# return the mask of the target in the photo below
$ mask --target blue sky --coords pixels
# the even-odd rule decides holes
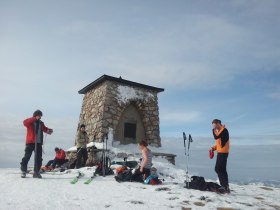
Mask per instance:
[[[211,138],[211,122],[213,118],[220,118],[229,128],[233,144],[279,144],[280,140],[280,58],[280,12],[280,2],[275,0],[259,1],[214,1],[178,1],[68,1],[0,1],[0,121],[0,140],[3,151],[15,144],[23,148],[25,131],[21,121],[32,114],[35,109],[40,108],[44,113],[44,120],[48,126],[54,128],[55,132],[49,139],[51,147],[58,142],[65,147],[72,146],[82,101],[82,97],[77,91],[100,76],[106,74],[164,88],[166,92],[160,93],[159,99],[161,124],[161,135],[165,137],[181,137],[182,130],[200,137]]]

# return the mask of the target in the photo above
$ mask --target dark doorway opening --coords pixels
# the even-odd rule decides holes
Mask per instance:
[[[131,139],[136,140],[136,123],[124,123],[124,138],[128,138]]]

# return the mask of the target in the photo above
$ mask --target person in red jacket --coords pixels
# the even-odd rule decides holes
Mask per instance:
[[[55,152],[56,154],[54,159],[49,161],[48,162],[45,167],[42,167],[43,172],[44,171],[47,170],[51,170],[55,168],[56,166],[60,166],[67,162],[68,160],[66,158],[65,151],[63,149],[59,149],[57,146],[55,149]]]
[[[33,117],[27,119],[23,121],[24,126],[27,128],[26,143],[25,149],[25,153],[21,163],[22,178],[26,177],[27,170],[27,166],[31,156],[32,156],[33,150],[35,155],[34,162],[34,172],[33,177],[36,178],[42,178],[42,177],[39,172],[40,169],[42,164],[42,154],[43,136],[43,132],[48,134],[52,134],[53,130],[45,126],[41,119],[43,115],[43,114],[40,110],[36,110],[33,114]]]

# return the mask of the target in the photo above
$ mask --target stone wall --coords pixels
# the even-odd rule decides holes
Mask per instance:
[[[79,124],[86,124],[86,129],[91,141],[96,136],[95,142],[96,141],[101,143],[104,133],[108,133],[108,128],[113,128],[115,134],[118,124],[123,112],[129,105],[133,104],[137,109],[142,119],[144,127],[146,140],[151,145],[161,147],[161,143],[159,127],[159,113],[157,92],[142,88],[125,86],[119,83],[111,81],[106,81],[97,87],[87,92],[84,96]]]

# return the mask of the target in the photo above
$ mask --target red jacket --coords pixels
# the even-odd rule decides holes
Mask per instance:
[[[59,150],[56,154],[55,159],[63,159],[61,160],[65,159],[66,155],[65,156],[65,151],[63,149],[59,149]]]
[[[27,128],[26,143],[26,144],[35,143],[36,139],[36,135],[34,129],[34,125],[33,123],[37,120],[36,117],[32,117],[30,118],[29,118],[23,121],[24,126]],[[46,133],[48,132],[49,128],[46,127],[43,122],[40,123],[42,123],[41,125],[42,131]],[[42,140],[43,142],[43,139]]]

